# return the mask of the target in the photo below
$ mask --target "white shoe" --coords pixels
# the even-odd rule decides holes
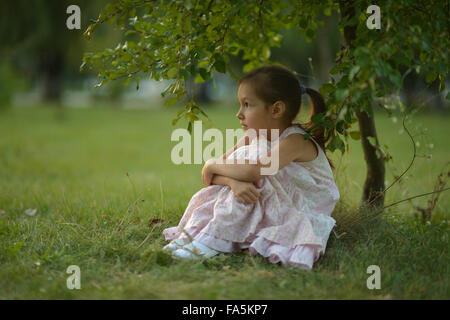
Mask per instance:
[[[163,251],[164,250],[174,251],[183,247],[184,244],[185,246],[188,242],[182,239],[174,239],[176,240],[172,240],[170,243],[163,247]]]
[[[180,249],[173,251],[172,255],[177,258],[184,259],[193,259],[206,258],[210,258],[219,254],[220,252],[212,249],[206,246],[195,240],[185,245]]]

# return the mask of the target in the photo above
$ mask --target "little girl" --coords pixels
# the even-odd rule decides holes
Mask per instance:
[[[304,127],[292,123],[300,110],[302,93],[308,93],[312,107],[311,116],[318,113],[325,113],[326,107],[322,97],[317,91],[301,86],[295,74],[283,67],[273,65],[258,68],[246,74],[238,83],[238,99],[241,105],[237,116],[245,133],[232,150],[223,155],[223,159],[240,159],[255,160],[249,163],[229,163],[212,159],[206,162],[202,171],[202,182],[207,185],[193,196],[178,226],[165,229],[163,233],[166,240],[172,240],[164,249],[171,250],[174,257],[187,259],[210,258],[220,253],[235,252],[246,248],[251,255],[259,254],[268,258],[270,262],[311,270],[313,264],[325,251],[328,238],[336,221],[330,216],[340,195],[333,177],[332,165],[327,158],[324,147],[326,140],[322,129],[311,130],[314,124],[310,121]],[[270,154],[277,151],[279,157],[278,170],[274,175],[261,176],[261,170]],[[250,128],[256,130],[256,135],[252,140],[248,134]],[[272,136],[271,129],[279,129],[279,138]],[[310,139],[304,138],[307,133],[311,135]]]

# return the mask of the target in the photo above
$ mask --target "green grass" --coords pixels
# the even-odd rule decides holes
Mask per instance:
[[[356,209],[365,175],[365,166],[359,141],[350,141],[350,153],[342,158],[338,152],[332,156],[337,169],[336,178],[342,197],[333,215],[337,219],[339,239],[331,233],[326,253],[316,264],[312,271],[292,269],[272,264],[260,256],[250,256],[240,253],[225,255],[206,261],[177,261],[161,250],[165,242],[161,232],[165,228],[177,224],[191,196],[201,188],[200,165],[174,165],[170,160],[170,150],[177,143],[170,140],[175,109],[138,110],[68,109],[63,120],[57,120],[52,108],[8,108],[0,114],[0,210],[5,211],[0,216],[0,299],[354,299],[449,299],[449,197],[445,192],[441,196],[430,223],[424,224],[415,219],[412,203],[406,202],[391,208],[380,217],[373,217]],[[425,144],[434,143],[432,160],[419,157],[402,182],[391,188],[386,196],[386,204],[411,196],[433,190],[436,177],[449,159],[448,140],[450,133],[448,118],[424,114],[415,117],[408,126],[413,133],[421,132],[416,125],[428,128],[426,140],[419,136],[419,154],[428,153]],[[407,167],[412,156],[412,146],[406,134],[399,134],[401,119],[395,124],[383,114],[377,114],[377,128],[382,144],[387,144],[395,161],[387,166],[387,180],[393,182],[392,172],[399,174]],[[237,128],[234,111],[216,107],[208,111],[218,129]],[[81,269],[81,290],[68,290],[66,286],[66,267],[77,264]],[[381,290],[369,290],[366,286],[368,265],[378,265],[381,270]],[[428,196],[413,200],[413,204],[425,207]],[[37,208],[37,214],[31,217],[23,213],[26,208]],[[152,218],[162,219],[162,223],[148,224]]]

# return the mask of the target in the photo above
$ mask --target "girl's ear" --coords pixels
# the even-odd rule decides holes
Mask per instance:
[[[271,110],[271,114],[274,119],[276,119],[281,118],[284,114],[286,110],[286,107],[284,102],[280,101],[277,101],[272,105]]]

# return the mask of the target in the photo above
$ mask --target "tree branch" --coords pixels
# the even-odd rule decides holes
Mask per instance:
[[[446,191],[450,189],[450,187],[446,188],[440,190],[437,190],[435,191],[422,194],[421,194],[411,197],[395,202],[384,207],[380,210],[379,211],[378,213],[380,213],[386,209],[387,208],[393,206],[402,202],[406,201],[419,197],[423,196],[440,192]]]

